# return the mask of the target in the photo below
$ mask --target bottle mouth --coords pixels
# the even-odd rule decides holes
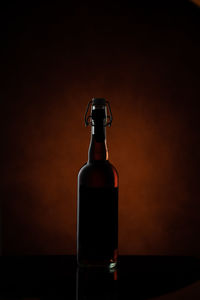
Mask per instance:
[[[103,98],[93,98],[92,101],[92,105],[95,106],[106,106],[106,100]]]
[[[107,101],[103,98],[93,98],[88,104],[85,115],[85,124],[86,126],[90,125],[93,126],[98,122],[99,124],[99,122],[103,123],[103,126],[111,126],[112,120],[112,114],[109,102]],[[91,113],[88,117],[87,115],[89,108],[90,104],[91,106]],[[107,115],[107,108],[108,106],[109,114],[110,115]]]
[[[107,109],[105,105],[98,105],[100,104],[96,105],[97,104],[93,105],[92,104],[91,111],[91,116],[92,126],[103,126],[101,125],[105,126],[107,122]]]

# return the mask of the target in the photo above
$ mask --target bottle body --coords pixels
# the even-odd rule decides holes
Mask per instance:
[[[118,254],[118,174],[114,166],[109,161],[88,163],[80,170],[78,177],[78,184],[77,227],[77,258],[79,266],[107,266],[111,268],[116,266]]]

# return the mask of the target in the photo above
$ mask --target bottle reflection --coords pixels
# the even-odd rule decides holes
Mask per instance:
[[[95,268],[93,267],[89,268],[77,267],[76,278],[76,300],[88,300],[86,299],[100,300],[113,299],[117,300],[118,298],[117,288],[118,280],[118,273],[117,269],[111,269]]]

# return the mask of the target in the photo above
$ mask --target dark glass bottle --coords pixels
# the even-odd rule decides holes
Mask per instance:
[[[91,139],[88,154],[88,161],[80,170],[78,175],[77,224],[77,262],[79,266],[100,266],[112,268],[116,267],[118,255],[118,174],[116,169],[108,160],[108,152],[106,142],[106,126],[111,125],[112,119],[112,115],[108,101],[100,98],[95,98],[89,102],[85,117],[86,125],[91,125]],[[87,117],[87,111],[91,103],[91,115]],[[107,117],[107,105],[111,114]]]

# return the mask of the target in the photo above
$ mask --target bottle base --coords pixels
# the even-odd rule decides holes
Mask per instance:
[[[117,268],[118,264],[117,260],[115,260],[111,259],[111,260],[105,262],[104,260],[104,262],[94,261],[86,261],[88,260],[77,261],[77,265],[81,268],[94,268],[109,269],[111,271]]]
[[[98,255],[81,255],[81,254],[78,250],[77,253],[77,265],[80,267],[88,267],[92,268],[92,267],[96,268],[100,268],[112,270],[113,269],[115,270],[118,266],[118,249],[115,249],[112,254],[113,255],[107,256],[109,255],[104,256]]]

